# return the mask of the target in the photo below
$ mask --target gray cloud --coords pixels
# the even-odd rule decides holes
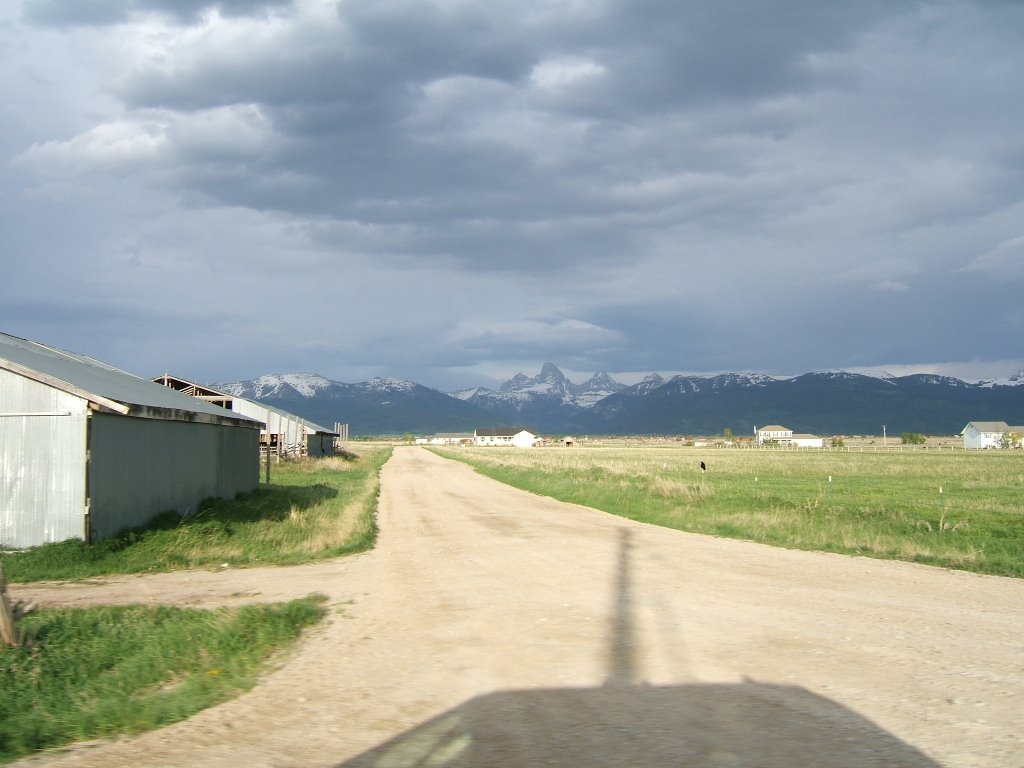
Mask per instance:
[[[234,17],[265,14],[271,9],[289,7],[293,0],[27,0],[23,4],[24,19],[41,26],[67,27],[72,26],[105,26],[123,23],[141,14],[154,13],[166,16],[178,23],[189,24],[199,21],[203,13],[214,10],[228,17]]]
[[[1024,106],[1018,94],[1024,63],[1017,35],[1024,13],[1020,5],[951,0],[924,2],[543,2],[474,4],[345,2],[67,2],[27,0],[0,24],[0,49],[12,62],[0,75],[2,103],[29,105],[0,114],[13,129],[0,143],[4,262],[16,280],[0,294],[48,297],[36,312],[22,302],[4,316],[28,335],[75,324],[74,343],[91,327],[60,312],[86,286],[96,330],[112,338],[152,301],[175,307],[138,325],[158,344],[189,307],[205,307],[206,338],[176,353],[217,378],[291,368],[338,376],[399,371],[450,381],[456,372],[506,369],[509,361],[554,360],[573,370],[759,370],[786,372],[837,367],[1013,359],[1005,331],[1019,327],[1020,251],[1024,217]],[[336,322],[302,323],[312,305]],[[289,308],[272,321],[259,312],[268,303]]]

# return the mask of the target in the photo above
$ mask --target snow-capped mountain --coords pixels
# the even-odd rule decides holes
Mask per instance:
[[[1014,374],[1006,378],[987,379],[979,380],[978,385],[983,387],[1006,386],[1024,386],[1024,368]]]
[[[667,380],[654,376],[599,401],[589,413],[592,432],[613,432],[718,434],[727,426],[737,434],[751,433],[756,425],[778,422],[796,431],[823,434],[878,434],[885,423],[894,433],[906,431],[933,434],[956,434],[970,421],[989,420],[1024,421],[1024,387],[970,384],[955,378],[926,374],[902,376],[857,374],[847,371],[819,371],[793,377],[777,378],[761,374],[723,374],[711,377],[675,376]]]
[[[480,386],[447,394],[404,380],[383,377],[355,384],[337,382],[315,374],[266,375],[252,381],[210,385],[217,389],[271,404],[324,425],[348,422],[351,434],[391,434],[472,431],[475,427],[521,425],[542,433],[573,432],[583,434],[718,434],[728,426],[737,434],[750,433],[757,424],[780,423],[796,431],[823,434],[879,434],[884,423],[893,434],[906,431],[934,434],[955,434],[969,421],[1001,421],[1024,424],[1024,370],[1007,378],[973,383],[931,373],[902,376],[824,370],[793,377],[777,377],[756,373],[726,373],[708,376],[676,375],[667,379],[653,372],[637,384],[626,386],[600,372],[581,384],[572,383],[553,363],[545,363],[536,377],[518,373],[495,390]]]
[[[210,385],[214,388],[237,397],[258,400],[265,398],[298,396],[311,398],[328,389],[335,383],[325,377],[315,374],[285,374],[283,375],[263,375],[251,381],[218,384]]]
[[[410,381],[381,376],[359,383],[337,382],[315,374],[264,375],[252,381],[212,384],[213,388],[240,397],[257,400],[329,427],[339,422],[348,424],[350,435],[470,430],[479,424],[488,424],[491,416],[468,403],[461,403],[445,394]]]

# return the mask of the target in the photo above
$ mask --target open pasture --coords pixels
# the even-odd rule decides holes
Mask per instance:
[[[909,561],[992,574],[1024,577],[1024,455],[1020,452],[909,451],[863,452],[712,449],[632,446],[626,447],[517,449],[485,448],[440,451],[443,455],[470,463],[483,474],[523,489],[649,523],[697,533],[750,540],[790,548],[827,551]]]

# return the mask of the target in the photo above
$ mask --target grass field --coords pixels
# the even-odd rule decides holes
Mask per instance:
[[[164,514],[147,526],[88,546],[77,540],[0,554],[0,562],[9,582],[79,579],[113,573],[147,572],[223,565],[240,566],[292,564],[365,550],[372,546],[376,533],[375,517],[380,468],[390,455],[390,447],[360,446],[356,455],[284,462],[272,469],[271,484],[235,500],[209,500],[185,520],[173,513]]]
[[[481,473],[525,490],[649,523],[700,533],[756,541],[785,547],[846,553],[916,562],[999,575],[1024,577],[1024,454],[1018,451],[896,451],[860,452],[717,449],[655,447],[559,448],[538,449],[486,448],[437,451],[443,455],[470,463]],[[706,474],[700,471],[700,461],[706,462]]]
[[[109,737],[152,729],[184,718],[251,688],[269,659],[293,642],[303,628],[318,621],[325,612],[321,597],[313,596],[280,605],[263,605],[208,611],[160,606],[109,607],[80,610],[44,610],[29,615],[19,623],[30,639],[23,648],[0,647],[0,762],[73,741]]]

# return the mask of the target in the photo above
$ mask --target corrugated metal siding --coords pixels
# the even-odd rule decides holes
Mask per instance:
[[[236,397],[232,404],[232,411],[263,422],[267,425],[263,433],[285,434],[285,444],[289,446],[305,445],[309,456],[334,455],[334,435],[324,428],[293,415],[271,408],[259,403]]]
[[[90,473],[91,523],[95,538],[108,537],[127,527],[142,525],[161,512],[171,510],[184,514],[195,510],[200,501],[209,497],[233,498],[237,494],[255,489],[259,482],[259,431],[249,428],[144,419],[95,413],[92,424]]]
[[[0,546],[25,547],[83,537],[84,532],[87,402],[82,399],[8,371],[0,370]]]
[[[305,440],[305,429],[297,417],[290,419],[281,415],[281,412],[271,409],[258,403],[242,399],[236,399],[232,405],[232,410],[237,413],[263,422],[267,425],[267,431],[274,434],[285,434],[285,443],[289,445],[297,445]]]

